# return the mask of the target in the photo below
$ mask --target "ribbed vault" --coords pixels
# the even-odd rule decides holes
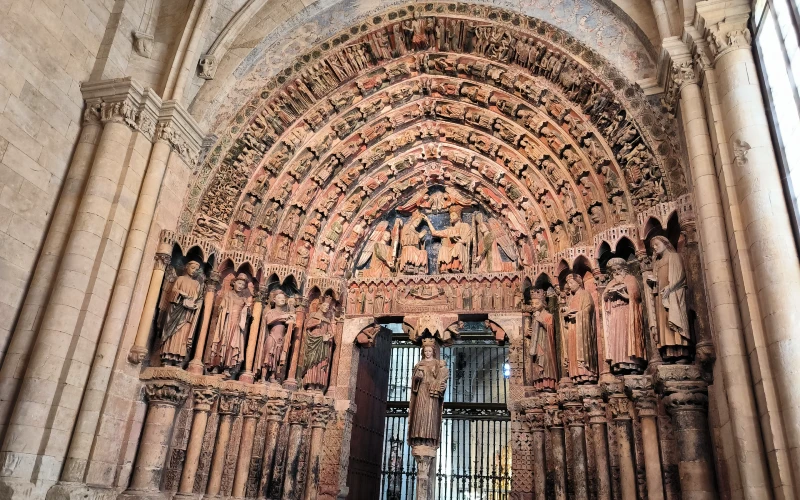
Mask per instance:
[[[322,44],[256,94],[210,152],[186,205],[180,229],[214,241],[224,250],[259,255],[264,262],[305,267],[311,273],[344,275],[375,225],[433,186],[458,197],[504,226],[517,245],[521,267],[550,258],[566,248],[591,242],[592,237],[612,226],[634,222],[637,214],[686,193],[670,116],[654,111],[641,93],[592,51],[540,21],[495,9],[482,22],[469,18],[469,5],[434,4],[441,7],[413,16],[406,10],[389,11]]]

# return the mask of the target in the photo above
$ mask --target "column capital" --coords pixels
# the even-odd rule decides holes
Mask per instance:
[[[304,426],[308,425],[310,417],[310,408],[313,401],[313,397],[307,393],[297,392],[292,394],[288,407],[288,420],[290,424],[298,424]]]
[[[104,123],[121,123],[145,135],[148,139],[152,140],[162,102],[160,97],[151,88],[145,88],[134,79],[128,77],[116,79],[105,80],[94,82],[85,82],[81,84],[81,92],[87,104],[84,120],[90,123],[98,119]]]
[[[171,254],[161,253],[156,253],[154,257],[154,270],[163,271],[167,268],[171,262],[171,258],[172,258]]]
[[[634,402],[634,405],[639,417],[653,417],[657,416],[657,400],[653,388],[652,377],[644,375],[632,375],[630,376],[625,376],[625,381],[626,391]]]
[[[236,391],[222,391],[220,395],[218,410],[219,415],[236,415],[240,414],[242,401],[244,397],[243,393]]]
[[[243,399],[242,413],[245,418],[255,418],[259,417],[264,406],[268,399],[263,395],[249,395]]]
[[[544,415],[544,424],[546,428],[559,427],[563,426],[562,414],[558,404],[558,397],[554,394],[549,394],[544,397],[543,405]]]
[[[656,389],[664,395],[664,401],[668,411],[687,410],[705,410],[708,404],[707,383],[701,369],[695,365],[663,365],[658,367],[656,378]]]
[[[522,416],[521,420],[527,423],[531,430],[539,431],[544,429],[545,421],[544,404],[544,400],[539,397],[536,396],[522,399],[517,402],[517,410]]]
[[[706,41],[709,55],[714,63],[723,55],[734,50],[743,49],[750,49],[752,38],[748,26],[748,22],[751,12],[750,0],[707,0],[696,4],[696,11],[693,25],[699,35]]]
[[[312,428],[325,428],[332,413],[333,407],[333,402],[332,398],[326,398],[314,401],[310,406],[310,419]]]
[[[598,385],[590,385],[581,387],[582,400],[584,409],[588,417],[590,424],[603,424],[607,423],[606,403],[603,399],[603,391]]]
[[[216,401],[218,396],[218,391],[211,387],[196,387],[192,389],[193,397],[193,410],[196,411],[209,412],[211,408]]]
[[[288,392],[282,395],[270,394],[267,399],[265,409],[265,413],[267,420],[280,421],[284,419],[288,406],[287,402]]]
[[[603,389],[607,397],[607,404],[614,420],[627,420],[631,419],[630,413],[631,403],[628,397],[625,393],[625,387],[623,381],[619,379],[617,379],[603,383]]]
[[[174,407],[179,406],[185,401],[188,395],[188,390],[186,386],[179,382],[171,380],[155,380],[145,383],[145,395],[148,401],[151,405],[164,406],[170,406]]]

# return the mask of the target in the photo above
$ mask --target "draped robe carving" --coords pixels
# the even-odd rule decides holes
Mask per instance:
[[[571,293],[566,305],[563,316],[566,333],[564,338],[565,344],[565,367],[570,378],[577,384],[597,382],[597,349],[595,323],[595,308],[594,301],[591,295],[583,286],[583,279],[576,275],[568,275],[567,280],[567,285]]]
[[[245,332],[252,303],[252,297],[247,287],[248,277],[240,273],[233,282],[232,289],[222,291],[222,296],[216,307],[210,344],[206,359],[206,364],[212,371],[218,373],[221,369],[227,373],[242,361],[245,345]]]
[[[440,441],[443,405],[443,396],[449,372],[444,361],[433,358],[433,346],[426,344],[423,348],[423,358],[414,367],[412,373],[412,390],[409,409],[409,425],[408,438],[411,445],[423,445],[437,447]]]
[[[656,257],[653,268],[653,277],[649,278],[649,284],[655,287],[652,291],[655,303],[659,350],[665,361],[684,359],[689,356],[689,348],[691,341],[686,301],[686,289],[687,285],[684,265],[682,259],[667,239],[661,236],[656,236],[650,241]]]
[[[306,322],[304,341],[304,350],[301,368],[303,387],[307,389],[324,391],[328,384],[330,365],[333,347],[333,328],[329,313],[330,303],[326,301],[320,304],[320,309],[310,314]]]
[[[163,364],[178,364],[182,363],[188,352],[199,315],[202,303],[203,285],[195,278],[201,266],[198,262],[191,261],[186,264],[184,274],[178,278],[164,294],[162,301],[161,314],[159,325],[161,329],[161,359]]]
[[[606,349],[606,356],[614,373],[641,373],[646,358],[644,345],[643,330],[642,299],[638,280],[627,272],[625,260],[617,258],[609,260],[608,266],[613,270],[613,278],[606,287],[603,295]]]

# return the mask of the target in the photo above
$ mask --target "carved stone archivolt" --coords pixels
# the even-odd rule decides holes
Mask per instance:
[[[201,184],[195,187],[181,226],[228,247],[263,253],[269,262],[291,262],[314,273],[344,272],[356,249],[376,233],[367,229],[388,210],[406,202],[403,186],[419,181],[398,174],[420,161],[441,164],[441,177],[428,175],[429,185],[462,186],[472,203],[494,215],[516,241],[522,263],[533,263],[535,247],[546,259],[579,242],[588,240],[604,225],[633,220],[639,211],[682,193],[685,188],[664,124],[652,119],[641,97],[617,75],[604,74],[602,61],[592,54],[590,68],[578,63],[568,51],[583,48],[571,41],[566,51],[550,26],[495,9],[430,3],[430,16],[407,22],[412,31],[436,27],[424,43],[409,43],[399,27],[411,10],[398,10],[388,17],[376,16],[359,37],[341,36],[281,78],[270,83],[260,97],[252,101],[209,156]],[[397,262],[406,272],[425,266],[413,259],[413,233],[405,231],[410,242],[405,257]],[[241,200],[230,197],[230,193],[242,193]],[[481,254],[491,257],[491,245]]]

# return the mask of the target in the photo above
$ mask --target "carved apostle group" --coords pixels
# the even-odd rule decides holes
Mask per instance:
[[[627,262],[621,258],[611,258],[607,264],[611,277],[599,296],[599,306],[579,274],[567,274],[564,294],[559,298],[551,291],[552,301],[548,301],[548,294],[542,289],[532,289],[525,336],[524,372],[526,384],[543,391],[555,391],[560,377],[569,377],[575,384],[596,383],[603,363],[607,363],[614,375],[643,373],[648,358],[645,342],[646,315],[660,357],[665,362],[679,363],[689,360],[691,339],[686,300],[687,281],[683,261],[667,238],[656,235],[651,241],[654,260],[652,272],[644,272],[644,288],[630,271]],[[556,322],[560,327],[560,342],[557,341]],[[603,342],[598,346],[598,334],[602,334]]]
[[[157,323],[160,358],[163,365],[183,366],[198,337],[201,345],[194,346],[194,354],[201,357],[206,373],[231,378],[252,367],[252,371],[261,381],[275,383],[297,375],[306,389],[324,390],[328,385],[333,352],[336,322],[334,318],[335,300],[329,295],[318,298],[316,310],[304,316],[295,299],[279,288],[274,289],[264,297],[268,307],[262,311],[253,279],[245,273],[230,273],[223,280],[220,289],[216,290],[212,281],[204,281],[203,264],[191,259],[184,265],[182,276],[170,276],[165,280]],[[202,327],[198,330],[202,312]],[[299,348],[299,353],[292,353]]]

